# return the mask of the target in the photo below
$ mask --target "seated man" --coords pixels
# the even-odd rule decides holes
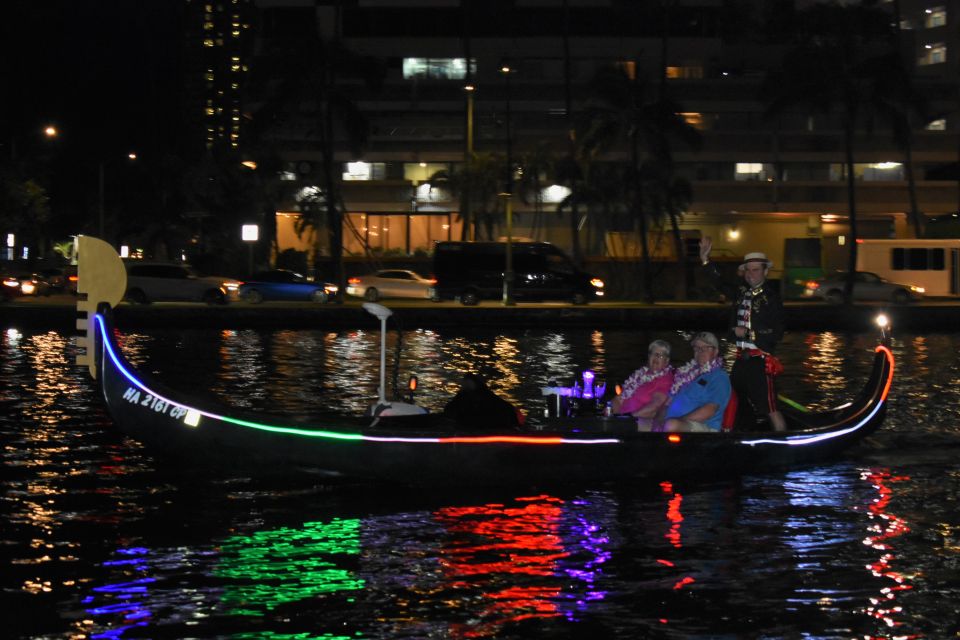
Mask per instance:
[[[457,426],[473,430],[492,430],[515,429],[521,427],[517,410],[512,404],[496,395],[486,384],[481,376],[467,372],[464,376],[460,389],[444,408],[443,415],[453,420]]]
[[[663,415],[662,431],[687,431],[720,432],[722,424],[722,418],[731,394],[731,384],[719,353],[719,344],[715,335],[707,331],[696,334],[691,343],[694,351],[694,359],[676,370],[670,393],[671,399]]]

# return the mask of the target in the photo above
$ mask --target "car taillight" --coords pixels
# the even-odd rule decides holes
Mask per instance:
[[[818,282],[814,281],[809,281],[805,283],[805,287],[808,289],[814,290],[818,289],[820,285]]]
[[[360,279],[355,277],[347,279],[348,284],[352,285],[356,285],[360,284]]]

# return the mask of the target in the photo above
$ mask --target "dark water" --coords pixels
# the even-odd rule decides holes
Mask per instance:
[[[960,628],[960,408],[957,334],[901,335],[895,339],[896,381],[886,423],[881,431],[838,463],[734,480],[690,483],[667,477],[638,486],[459,493],[337,486],[304,476],[262,480],[166,467],[113,430],[84,371],[71,363],[75,352],[67,335],[5,328],[0,340],[0,441],[3,456],[0,537],[3,637],[20,638],[910,638],[954,638]],[[379,337],[378,333],[305,331],[171,331],[127,335],[123,346],[140,368],[156,373],[177,388],[213,394],[239,405],[285,411],[360,412],[376,395]],[[503,333],[411,331],[403,334],[400,385],[411,371],[420,376],[420,403],[437,410],[455,388],[459,371],[480,371],[501,393],[535,411],[539,387],[554,379],[565,383],[587,366],[615,383],[632,371],[652,337],[667,337],[675,346],[675,360],[689,356],[680,333],[643,334],[620,331],[537,331]],[[810,406],[832,406],[855,392],[870,364],[873,335],[792,333],[782,346],[784,395]],[[390,362],[396,352],[396,336],[390,335]]]

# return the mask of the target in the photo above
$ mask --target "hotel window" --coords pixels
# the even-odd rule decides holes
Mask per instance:
[[[666,77],[669,79],[703,79],[703,70],[702,66],[696,65],[689,65],[685,66],[666,66]]]
[[[854,172],[855,179],[866,182],[879,181],[899,181],[904,180],[904,169],[902,164],[898,162],[882,162],[878,163],[855,163]],[[846,179],[846,165],[835,163],[830,165],[830,181],[841,181]]]
[[[735,181],[749,181],[753,180],[766,181],[772,181],[774,176],[774,168],[772,164],[766,163],[736,163],[735,176]]]
[[[925,10],[925,17],[924,26],[927,28],[933,28],[943,26],[945,26],[947,22],[947,12],[945,7],[941,6],[937,6]]]
[[[403,79],[465,79],[467,74],[466,58],[403,58]],[[476,60],[471,60],[472,69],[476,70]]]
[[[704,130],[708,128],[702,113],[696,112],[682,112],[677,115],[680,115],[688,125],[698,130]]]
[[[918,64],[922,66],[926,65],[939,64],[946,62],[947,52],[947,46],[943,43],[935,43],[931,44],[925,45],[924,50],[924,55],[918,60]]]
[[[429,181],[431,177],[441,171],[449,171],[450,167],[449,163],[435,163],[422,162],[418,163],[403,163],[403,179],[411,182],[422,183]]]
[[[358,181],[381,180],[385,179],[386,169],[385,163],[350,162],[346,164],[341,178],[346,181]]]

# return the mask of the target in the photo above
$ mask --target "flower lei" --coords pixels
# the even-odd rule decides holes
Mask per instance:
[[[652,371],[648,366],[644,366],[637,370],[627,378],[622,387],[621,394],[621,399],[626,400],[630,398],[638,388],[665,375],[669,372],[673,371],[672,365],[668,365],[659,371]]]
[[[674,379],[669,395],[673,397],[685,386],[702,375],[706,374],[723,366],[723,361],[722,357],[717,357],[705,365],[702,366],[694,359],[678,368],[675,372]]]

